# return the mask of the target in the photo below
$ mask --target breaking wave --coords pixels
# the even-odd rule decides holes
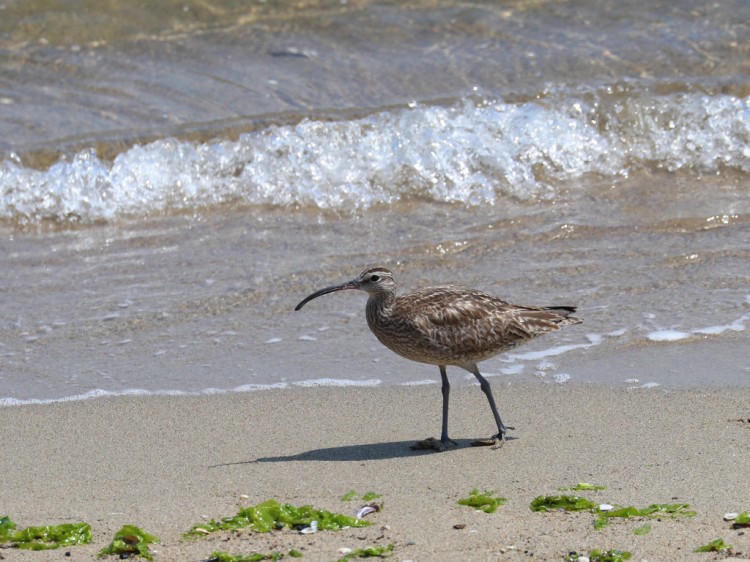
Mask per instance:
[[[492,206],[501,196],[527,200],[554,200],[563,196],[571,181],[593,174],[602,177],[624,177],[642,168],[712,172],[728,168],[750,173],[750,102],[738,96],[700,92],[655,93],[626,84],[579,92],[546,92],[532,99],[513,101],[466,98],[448,106],[416,104],[351,120],[303,120],[295,125],[274,125],[228,140],[197,143],[168,138],[129,148],[110,161],[101,160],[91,148],[42,170],[25,167],[13,153],[0,162],[0,218],[34,223],[42,220],[92,222],[224,204],[302,206],[347,212],[412,199]]]

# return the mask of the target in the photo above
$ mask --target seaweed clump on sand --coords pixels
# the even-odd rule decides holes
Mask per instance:
[[[86,523],[69,523],[51,526],[32,526],[16,532],[16,524],[7,516],[2,516],[0,520],[0,543],[9,543],[9,547],[32,550],[47,550],[67,546],[90,543],[92,539],[91,527]]]
[[[153,556],[149,549],[149,544],[160,542],[158,538],[145,532],[136,526],[132,525],[125,525],[115,534],[112,543],[99,552],[99,557],[103,557],[109,555],[118,555],[122,558],[132,556],[140,556],[149,560],[153,560]]]
[[[506,498],[493,496],[494,492],[490,491],[481,492],[475,487],[470,493],[470,495],[466,498],[459,499],[457,503],[461,505],[469,506],[486,513],[494,513],[498,508],[507,502]]]
[[[241,509],[236,515],[195,525],[183,536],[187,538],[197,538],[216,531],[247,529],[262,533],[289,528],[301,531],[313,527],[317,530],[339,530],[344,528],[370,526],[370,522],[353,517],[316,509],[310,506],[294,506],[290,504],[282,504],[275,500],[270,499],[257,505]]]
[[[391,556],[396,545],[392,544],[382,547],[376,546],[366,547],[354,550],[346,554],[341,558],[335,562],[347,562],[356,558],[369,558],[373,557],[378,558],[386,558]]]
[[[594,525],[596,529],[600,529],[609,524],[609,520],[613,518],[628,518],[633,517],[650,518],[667,517],[675,519],[680,518],[692,517],[696,515],[695,511],[691,510],[689,504],[683,503],[675,503],[673,504],[652,504],[644,508],[639,509],[632,506],[624,507],[608,510],[599,509],[598,513],[598,517],[595,521]]]
[[[589,562],[622,562],[632,559],[632,552],[615,549],[603,551],[599,549],[594,549],[584,558],[589,560]],[[583,558],[583,555],[573,552],[565,558],[565,562],[577,562]]]
[[[713,552],[730,551],[733,546],[726,544],[722,538],[718,538],[711,541],[705,545],[696,548],[693,552],[697,553],[708,552]]]
[[[750,528],[750,512],[741,512],[734,518],[732,526],[735,529],[746,528]]]
[[[254,553],[242,555],[234,555],[221,551],[215,551],[206,562],[261,562],[267,560],[277,561],[282,560],[285,556],[282,552],[260,553]],[[293,549],[289,551],[288,555],[293,558],[299,558],[303,556],[302,553]]]
[[[539,496],[532,501],[530,507],[531,511],[541,511],[545,512],[557,510],[570,511],[595,510],[598,506],[598,504],[584,497],[572,495],[554,495],[550,496]]]

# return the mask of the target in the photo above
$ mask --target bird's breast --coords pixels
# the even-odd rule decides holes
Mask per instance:
[[[437,325],[420,315],[394,314],[387,310],[369,310],[367,316],[368,326],[380,342],[392,351],[403,357],[418,362],[437,365],[462,365],[479,361],[493,356],[514,346],[509,342],[498,344],[496,337],[477,326],[472,326],[467,323],[459,325]]]

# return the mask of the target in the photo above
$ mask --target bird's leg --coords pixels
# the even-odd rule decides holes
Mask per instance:
[[[498,434],[494,436],[489,440],[481,440],[471,444],[474,445],[489,445],[494,444],[495,441],[503,442],[506,433],[508,429],[515,429],[512,427],[506,427],[502,421],[495,403],[490,384],[480,373],[476,365],[472,365],[471,371],[480,383],[480,387],[487,398],[498,429]]]
[[[448,415],[449,403],[450,385],[446,371],[446,366],[439,364],[442,382],[441,390],[443,398],[442,415],[441,437],[439,441],[431,437],[425,440],[419,441],[411,447],[413,450],[428,449],[433,449],[439,451],[443,451],[450,445],[457,446],[457,443],[449,438],[448,433]]]
[[[451,440],[448,435],[448,416],[449,404],[450,384],[447,375],[445,365],[439,365],[442,382],[441,390],[443,399],[442,411],[441,442],[445,447],[450,443],[454,445],[457,445],[455,441]]]

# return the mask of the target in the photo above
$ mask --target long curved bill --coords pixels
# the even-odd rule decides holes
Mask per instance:
[[[352,289],[359,289],[360,286],[356,279],[342,284],[325,288],[315,292],[305,298],[295,307],[295,311],[299,311],[305,304],[314,299],[323,295],[334,292]]]

